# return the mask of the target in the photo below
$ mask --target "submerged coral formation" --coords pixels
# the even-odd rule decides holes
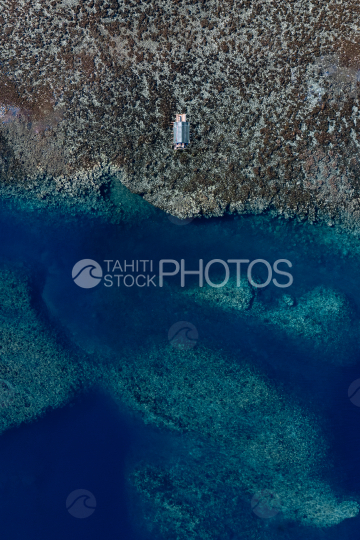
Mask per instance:
[[[57,408],[68,402],[74,395],[80,384],[84,384],[84,368],[81,357],[76,358],[76,353],[71,354],[59,343],[58,336],[36,308],[26,269],[2,263],[0,267],[0,376],[1,380],[0,391],[0,432],[19,424],[33,420],[50,408]]]
[[[277,307],[269,310],[259,310],[259,319],[276,327],[285,332],[288,336],[312,345],[318,354],[321,350],[321,355],[326,355],[340,365],[357,361],[352,357],[350,350],[358,349],[358,338],[360,327],[359,318],[355,310],[350,304],[346,296],[338,291],[320,286],[312,290],[295,300],[291,296],[285,295]]]
[[[355,308],[344,294],[336,290],[320,286],[313,289],[296,298],[289,294],[284,293],[276,302],[269,305],[267,301],[262,299],[261,290],[249,284],[247,278],[243,276],[238,286],[235,278],[230,278],[227,284],[222,287],[215,288],[207,284],[203,287],[191,287],[185,288],[179,293],[175,291],[169,291],[176,296],[183,296],[190,299],[207,310],[211,308],[225,313],[230,312],[237,317],[272,328],[273,332],[279,331],[278,340],[290,340],[296,349],[304,348],[316,354],[317,358],[332,362],[339,365],[344,365],[357,362],[357,357],[353,354],[358,348],[358,337],[360,329],[360,320]]]
[[[321,418],[306,410],[291,396],[264,376],[248,359],[239,355],[236,361],[219,352],[201,346],[185,351],[175,349],[169,344],[153,339],[147,348],[122,348],[116,358],[109,356],[105,363],[95,352],[90,359],[71,346],[54,329],[28,275],[30,269],[3,263],[0,268],[0,431],[39,418],[47,409],[63,406],[75,394],[96,385],[108,391],[123,409],[150,425],[173,437],[181,437],[180,452],[157,457],[157,461],[132,461],[129,479],[144,518],[144,526],[160,532],[166,538],[230,538],[247,533],[264,537],[260,524],[249,516],[251,497],[264,491],[274,493],[279,504],[277,520],[294,521],[310,527],[329,527],[358,514],[358,503],[332,488],[327,443],[321,427]],[[214,298],[210,289],[202,300],[239,313],[251,312],[260,301],[248,284],[236,295],[232,287],[229,305],[219,296],[221,289],[217,289]],[[346,302],[335,292],[320,317],[335,321],[346,311]],[[320,290],[305,297],[301,308],[294,324],[295,332],[304,332],[300,318],[320,302],[324,291]],[[295,304],[289,295],[284,302],[287,309],[297,309],[302,303]]]
[[[208,284],[201,288],[197,287],[187,287],[181,292],[190,299],[201,304],[206,304],[214,308],[218,308],[223,311],[236,313],[249,310],[251,308],[257,293],[257,289],[251,286],[248,280],[243,277],[238,283],[236,278],[231,278],[222,287],[216,286],[214,287]],[[213,284],[221,284],[222,280],[220,279]]]
[[[185,353],[160,344],[134,357],[122,357],[109,373],[108,383],[110,391],[146,422],[185,435],[188,459],[179,459],[178,467],[173,466],[164,459],[163,466],[146,464],[136,466],[133,473],[133,483],[145,499],[150,527],[159,529],[166,538],[231,538],[242,535],[250,524],[242,524],[238,514],[243,500],[249,503],[253,495],[265,489],[275,493],[279,499],[282,518],[299,521],[305,525],[327,527],[358,514],[358,504],[354,501],[340,502],[324,479],[327,448],[317,420],[312,414],[303,410],[291,397],[280,391],[243,358],[235,362],[218,353],[199,347]]]

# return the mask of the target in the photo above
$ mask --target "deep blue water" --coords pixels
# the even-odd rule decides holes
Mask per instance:
[[[130,428],[104,396],[92,395],[70,407],[50,413],[40,421],[3,434],[0,449],[2,471],[1,507],[0,514],[3,538],[35,540],[48,538],[59,539],[100,538],[119,539],[133,538],[133,528],[130,523],[127,508],[124,473],[124,461],[134,436]],[[67,512],[65,502],[69,493],[79,488],[89,490],[96,495],[96,511],[89,519],[76,519]]]
[[[360,346],[351,349],[355,367],[337,367],[317,358],[314,351],[304,356],[303,349],[281,339],[274,332],[247,322],[240,322],[211,308],[206,311],[191,303],[177,302],[163,288],[107,288],[82,289],[75,286],[71,277],[71,269],[77,261],[88,258],[100,262],[106,259],[120,260],[147,259],[156,263],[161,259],[185,259],[187,268],[195,269],[199,259],[265,259],[272,263],[279,258],[291,260],[294,284],[286,291],[271,285],[261,293],[270,307],[285,292],[297,296],[319,285],[336,288],[346,294],[353,304],[355,311],[360,311],[359,261],[355,253],[358,243],[334,234],[333,244],[324,244],[322,240],[330,232],[326,229],[261,217],[230,217],[208,220],[196,220],[184,226],[174,225],[160,210],[149,220],[135,223],[130,227],[107,224],[96,218],[65,219],[61,216],[23,212],[3,207],[0,211],[0,257],[32,264],[35,274],[35,284],[39,303],[47,306],[49,319],[64,333],[64,342],[69,339],[109,355],[125,346],[135,349],[154,338],[167,339],[167,331],[176,321],[189,321],[197,327],[200,339],[209,346],[236,357],[239,351],[248,352],[261,369],[312,409],[320,411],[326,421],[335,466],[333,475],[341,489],[348,493],[360,495],[360,409],[351,404],[347,397],[348,384],[360,377]],[[0,447],[0,468],[3,472],[0,494],[1,533],[4,538],[36,540],[61,539],[140,539],[126,493],[126,464],[128,458],[148,435],[160,445],[161,435],[124,417],[105,395],[94,393],[61,410],[51,412],[35,423],[12,430],[2,436]],[[360,518],[355,518],[326,531],[289,527],[286,538],[338,538],[352,540],[359,537]],[[96,493],[97,508],[89,519],[75,519],[66,511],[65,501],[68,494],[79,487]],[[167,280],[179,290],[178,277]]]

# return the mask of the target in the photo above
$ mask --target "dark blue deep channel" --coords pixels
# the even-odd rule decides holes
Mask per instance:
[[[272,284],[261,291],[261,302],[271,310],[285,293],[296,299],[317,287],[334,288],[349,299],[354,319],[360,314],[360,242],[329,227],[303,224],[261,216],[195,220],[180,227],[159,211],[152,212],[151,218],[118,225],[109,224],[97,218],[71,218],[53,213],[10,209],[4,206],[0,209],[0,260],[26,263],[31,270],[34,294],[51,324],[59,331],[65,347],[70,343],[90,354],[100,353],[106,358],[125,348],[136,351],[155,340],[167,340],[168,330],[176,321],[189,321],[198,329],[199,341],[236,359],[239,350],[248,355],[260,370],[323,420],[332,460],[331,481],[346,499],[360,500],[360,408],[351,403],[347,394],[349,385],[360,376],[360,346],[357,334],[351,343],[345,343],[342,351],[347,361],[336,363],[329,353],[306,347],[300,335],[298,343],[269,324],[257,324],[254,320],[237,319],[230,313],[210,305],[206,308],[167,292],[181,290],[178,275],[167,279],[168,287],[123,288],[119,291],[100,285],[92,289],[79,288],[72,280],[71,271],[76,262],[86,258],[98,261],[104,267],[103,260],[152,260],[156,274],[160,259],[186,260],[187,269],[195,269],[200,258],[207,262],[213,259],[265,259],[272,264],[278,259],[291,260],[294,283],[289,289],[279,289]],[[156,530],[150,531],[143,527],[127,484],[127,466],[135,454],[154,460],[158,449],[161,454],[181,452],[181,444],[173,444],[167,432],[126,415],[100,387],[78,396],[63,408],[49,412],[34,422],[7,431],[0,437],[0,535],[4,540],[130,540],[171,538]],[[258,532],[260,538],[357,540],[360,536],[360,516],[328,528],[305,527],[294,522],[267,521]],[[96,496],[96,509],[90,517],[83,519],[74,518],[66,509],[66,500],[70,492],[84,488]],[[239,512],[247,513],[246,519],[260,520],[251,512],[250,504],[239,507]],[[222,539],[251,539],[244,531],[239,537],[230,533]],[[196,284],[196,277],[188,277],[187,285]],[[265,276],[259,271],[259,279]]]

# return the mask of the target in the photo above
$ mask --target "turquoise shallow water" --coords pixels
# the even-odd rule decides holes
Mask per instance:
[[[303,332],[293,335],[271,321],[286,291],[298,306],[302,297],[320,286],[327,291],[334,290],[348,298],[352,320],[357,321],[360,307],[360,289],[358,277],[358,241],[334,230],[271,219],[263,216],[200,220],[179,227],[158,210],[149,219],[125,226],[107,224],[96,218],[65,219],[54,214],[10,210],[4,206],[0,214],[1,239],[0,256],[3,261],[26,264],[32,273],[33,301],[50,325],[56,328],[63,346],[84,351],[94,363],[98,354],[109,365],[126,350],[135,360],[140,349],[167,342],[169,328],[179,321],[187,321],[196,326],[199,344],[240,360],[245,356],[287,394],[321,417],[329,442],[333,468],[325,473],[335,487],[349,499],[360,496],[359,435],[360,408],[348,401],[347,390],[352,381],[360,377],[358,333],[347,334],[341,325],[336,347],[320,349],[307,340]],[[39,421],[2,434],[1,463],[0,492],[4,538],[100,538],[157,538],[159,533],[154,530],[146,534],[138,526],[142,521],[142,506],[134,501],[127,488],[128,464],[138,455],[141,460],[172,462],[176,454],[185,468],[189,442],[155,426],[145,426],[117,408],[112,400],[99,390],[61,410],[49,412]],[[271,264],[278,259],[288,259],[292,264],[293,285],[286,290],[270,285],[259,293],[262,309],[269,312],[269,320],[264,317],[239,318],[215,305],[197,303],[183,295],[177,275],[166,280],[167,287],[105,287],[103,282],[92,289],[82,289],[74,284],[71,273],[74,264],[81,259],[91,259],[104,265],[103,260],[152,260],[156,270],[160,259],[183,259],[189,269],[195,269],[199,259],[267,259]],[[331,538],[352,539],[357,537],[360,517],[347,520],[325,531],[278,519],[256,523],[258,538]],[[79,487],[96,493],[97,507],[90,519],[71,519],[65,508],[66,495]],[[260,519],[251,513],[250,502],[243,499],[238,511],[251,521]],[[226,538],[236,538],[229,527]],[[195,278],[190,276],[187,285],[195,285]],[[242,532],[240,538],[251,538],[250,533]]]

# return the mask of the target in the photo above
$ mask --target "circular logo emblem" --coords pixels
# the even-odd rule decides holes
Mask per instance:
[[[193,218],[186,218],[182,219],[172,215],[168,215],[168,218],[170,222],[176,225],[181,226],[186,225],[193,221]]]
[[[176,225],[181,226],[186,225],[192,222],[194,218],[180,218],[175,215],[170,214],[167,216],[170,222]],[[180,200],[175,203],[175,205],[174,209],[175,213],[181,213],[185,210],[185,206],[184,201]]]
[[[356,380],[352,382],[348,389],[348,396],[350,400],[355,406],[360,407],[360,379],[356,379]]]
[[[74,281],[79,287],[88,289],[94,287],[99,284],[102,278],[103,274],[102,270],[100,266],[96,261],[89,259],[85,259],[76,263],[73,268],[72,273],[72,277]]]
[[[96,500],[94,496],[90,491],[83,489],[78,489],[70,493],[66,500],[66,507],[69,513],[74,517],[82,519],[91,516],[95,510],[96,506]]]
[[[269,490],[264,490],[259,492],[254,495],[251,501],[251,507],[253,512],[259,517],[263,519],[268,519],[273,517],[278,514],[281,510],[281,501],[279,496],[275,493]]]
[[[168,338],[173,347],[182,350],[187,350],[193,348],[196,344],[198,337],[198,332],[195,326],[191,323],[184,321],[180,321],[171,326],[168,333]]]

